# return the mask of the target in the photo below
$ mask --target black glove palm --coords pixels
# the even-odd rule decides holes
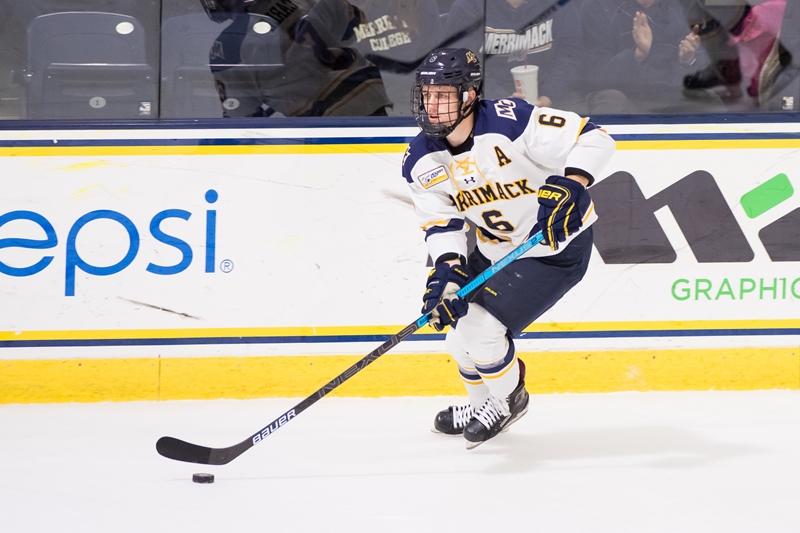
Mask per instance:
[[[469,275],[464,267],[458,265],[454,266],[444,262],[437,265],[430,273],[427,281],[426,290],[423,296],[423,304],[422,313],[432,315],[428,323],[440,332],[448,325],[454,324],[458,319],[466,315],[468,310],[468,302],[456,296],[457,291],[467,284],[469,280]]]
[[[544,238],[542,242],[550,246],[551,250],[558,250],[558,242],[564,242],[566,238],[579,230],[583,224],[583,213],[580,206],[580,201],[583,196],[588,194],[586,188],[580,183],[572,179],[562,176],[550,176],[537,193],[539,205],[537,228],[542,230]]]

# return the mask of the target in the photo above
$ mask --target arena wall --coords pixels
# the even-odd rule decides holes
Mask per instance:
[[[89,129],[5,129],[0,136],[0,403],[74,402],[307,396],[418,317],[429,257],[399,170],[403,153],[416,128],[298,128],[285,126],[213,128],[190,126]],[[590,270],[583,282],[517,340],[518,352],[528,365],[528,388],[532,393],[682,390],[800,389],[800,147],[800,124],[721,123],[605,125],[619,148],[601,181],[591,190],[600,218]],[[463,389],[440,334],[426,327],[332,393],[362,397],[463,394]]]

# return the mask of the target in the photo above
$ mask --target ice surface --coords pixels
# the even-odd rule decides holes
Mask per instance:
[[[178,463],[156,454],[155,441],[164,434],[212,447],[230,446],[258,430],[298,402],[292,399],[0,406],[0,531],[7,532],[271,532],[440,533],[471,531],[528,532],[704,532],[800,532],[800,391],[756,391],[732,392],[630,393],[532,396],[530,412],[508,432],[469,452],[460,437],[436,435],[429,430],[436,411],[464,398],[323,399],[230,464],[218,467]],[[217,480],[210,486],[191,482],[195,472],[213,472]]]

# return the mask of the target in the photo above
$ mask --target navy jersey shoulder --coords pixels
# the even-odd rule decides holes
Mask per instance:
[[[482,100],[479,105],[475,131],[475,137],[491,133],[504,135],[512,141],[516,140],[526,129],[533,113],[535,107],[520,99],[511,98],[499,100]]]
[[[424,133],[420,132],[410,143],[408,148],[404,156],[402,164],[402,174],[408,183],[412,183],[411,171],[417,162],[427,154],[447,150],[447,148],[443,140],[436,138],[426,136]]]

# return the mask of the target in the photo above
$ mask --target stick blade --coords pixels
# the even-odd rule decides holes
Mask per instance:
[[[179,461],[201,464],[210,464],[212,449],[207,447],[192,444],[176,438],[166,436],[160,438],[156,444],[156,449],[159,454],[167,458]]]
[[[166,436],[160,438],[156,444],[156,448],[159,454],[167,458],[179,461],[193,463],[211,465],[223,465],[227,464],[253,446],[252,437],[245,440],[236,445],[224,448],[211,448],[190,443],[176,438]]]

